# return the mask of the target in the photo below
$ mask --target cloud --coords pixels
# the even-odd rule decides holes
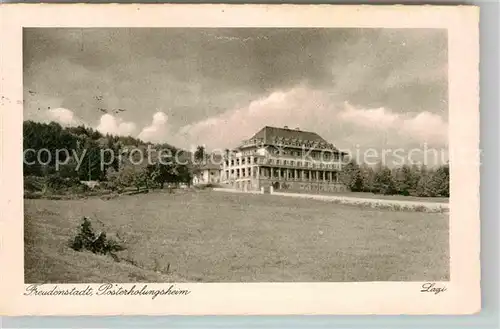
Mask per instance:
[[[30,119],[34,119],[34,120],[47,123],[54,122],[58,123],[63,126],[75,126],[80,125],[84,123],[82,119],[75,115],[73,111],[66,108],[59,107],[54,109],[38,110],[32,115]]]
[[[398,114],[384,108],[368,109],[358,109],[345,102],[345,110],[338,115],[340,119],[362,128],[367,129],[367,135],[371,131],[377,130],[387,135],[394,136],[398,142],[404,144],[415,143],[419,144],[424,143],[441,146],[446,145],[448,141],[448,125],[441,116],[436,114],[425,111],[416,115],[408,114]]]
[[[317,132],[340,148],[350,148],[357,144],[367,147],[375,147],[385,142],[403,147],[424,142],[442,144],[447,142],[447,75],[447,33],[443,29],[244,29],[88,29],[30,29],[25,32],[25,49],[23,53],[24,119],[55,120],[66,125],[81,121],[108,133],[137,136],[147,141],[164,142],[186,148],[204,144],[212,148],[233,147],[266,125],[296,127]],[[97,108],[126,109],[127,121],[111,116],[103,116]],[[49,108],[70,110],[56,112],[45,112]],[[165,113],[155,110],[169,103]],[[351,101],[351,109],[345,108],[344,101]]]
[[[280,127],[286,125],[295,127],[299,126],[312,128],[325,119],[319,117],[320,113],[326,116],[331,109],[325,104],[322,94],[301,85],[285,91],[275,91],[264,97],[254,100],[243,107],[237,108],[192,124],[186,125],[179,130],[179,134],[185,140],[197,145],[205,145],[209,148],[218,148],[235,147],[241,141],[250,137],[264,126],[276,126]]]
[[[325,91],[313,89],[303,84],[287,90],[277,90],[253,101],[242,107],[236,108],[191,124],[188,124],[176,129],[170,124],[168,115],[161,111],[155,112],[149,124],[143,127],[138,134],[136,124],[108,114],[102,115],[96,128],[100,133],[127,136],[135,136],[145,141],[157,143],[168,143],[191,150],[198,145],[204,145],[209,149],[219,149],[235,147],[242,141],[250,137],[264,126],[288,127],[293,128],[298,127],[303,130],[315,131],[341,149],[349,150],[360,144],[363,148],[380,147],[409,147],[425,143],[436,146],[446,146],[448,141],[448,124],[441,115],[428,112],[397,113],[384,107],[366,108],[350,104],[349,102],[339,103],[336,97]],[[82,124],[87,125],[70,110],[65,107],[42,111],[43,121],[54,121],[66,126]]]
[[[245,107],[231,110],[219,115],[182,127],[180,133],[184,141],[190,141],[196,144],[205,145],[209,148],[220,148],[233,147],[241,141],[250,137],[265,125],[282,127],[286,125],[292,128],[299,127],[303,130],[315,131],[339,147],[349,149],[358,144],[368,147],[379,147],[383,145],[397,145],[401,147],[426,143],[439,146],[447,144],[448,125],[440,115],[427,112],[422,112],[416,115],[411,113],[396,113],[383,107],[370,109],[359,108],[348,103],[340,104],[328,93],[320,90],[315,90],[302,85],[283,91],[276,91],[264,97],[251,102]]]
[[[168,116],[164,112],[158,111],[153,116],[151,124],[143,128],[141,132],[139,133],[138,138],[147,141],[159,143],[164,143],[166,142],[171,143],[168,137],[169,137]]]
[[[54,109],[50,109],[45,112],[46,116],[49,121],[54,121],[64,126],[73,126],[77,125],[81,123],[81,120],[75,116],[74,112],[68,109],[64,108],[56,108]]]
[[[431,144],[446,145],[448,141],[448,123],[443,120],[441,116],[428,112],[422,112],[412,118],[404,120],[401,129],[405,131],[415,139],[426,142]]]
[[[376,127],[380,129],[385,129],[393,127],[397,123],[398,115],[390,112],[383,108],[369,109],[358,110],[346,102],[345,105],[346,110],[339,114],[339,119],[362,126],[367,128],[371,128]]]
[[[106,134],[110,134],[126,136],[133,135],[136,129],[135,123],[131,122],[126,122],[121,119],[114,116],[110,114],[105,114],[100,118],[98,126],[95,128],[102,133]]]
[[[445,30],[433,29],[408,29],[404,30],[394,29],[361,29],[356,36],[343,43],[335,51],[334,59],[330,65],[335,93],[346,100],[352,101],[365,108],[377,108],[384,107],[398,113],[407,113],[413,111],[421,111],[446,112],[447,106],[447,83],[448,79],[447,58],[447,38]]]

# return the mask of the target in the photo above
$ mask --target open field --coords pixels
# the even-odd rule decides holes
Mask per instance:
[[[288,281],[424,281],[446,280],[449,274],[448,215],[439,213],[400,212],[356,207],[320,201],[279,196],[223,193],[206,190],[195,192],[181,191],[171,194],[159,192],[121,197],[109,200],[94,198],[83,200],[25,200],[25,282],[77,283],[88,282],[270,282]],[[101,220],[107,233],[119,236],[127,249],[120,253],[121,262],[114,261],[112,257],[72,251],[66,242],[74,236],[83,216]]]

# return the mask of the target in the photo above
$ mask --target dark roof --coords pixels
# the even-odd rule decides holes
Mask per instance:
[[[249,141],[256,140],[265,145],[269,145],[276,144],[277,141],[296,141],[299,145],[301,141],[313,144],[328,144],[332,149],[337,150],[334,146],[319,135],[317,133],[308,131],[304,131],[297,128],[294,129],[290,128],[282,128],[267,126],[265,126],[253,136],[247,140]]]
[[[314,142],[319,142],[326,143],[326,141],[320,136],[317,133],[295,129],[283,128],[265,126],[250,139],[260,138],[264,138],[264,143],[272,143],[275,137],[278,138],[291,139],[304,140],[308,140]]]

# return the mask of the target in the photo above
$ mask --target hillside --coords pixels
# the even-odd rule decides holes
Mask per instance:
[[[104,180],[107,168],[112,166],[115,170],[119,170],[119,156],[121,155],[125,165],[130,162],[129,159],[136,161],[141,151],[147,161],[147,153],[148,147],[157,151],[168,150],[173,154],[178,154],[181,160],[190,161],[191,153],[167,143],[151,143],[129,136],[118,136],[107,134],[103,134],[96,130],[85,126],[71,127],[63,127],[56,122],[42,123],[26,120],[23,124],[23,150],[33,150],[25,152],[24,175],[44,176],[59,171],[61,176],[74,176],[71,172],[77,163],[78,159],[82,159],[81,164],[77,171],[78,178],[82,180]],[[152,152],[152,160],[157,162],[156,154]],[[129,157],[129,152],[137,148],[140,152],[136,151]],[[104,158],[104,165],[101,167],[101,153]],[[61,164],[57,166],[57,160]]]

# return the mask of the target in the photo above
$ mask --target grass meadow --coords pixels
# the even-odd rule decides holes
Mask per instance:
[[[271,195],[257,195],[204,191],[179,191],[172,194],[161,192],[124,196],[108,200],[96,197],[83,200],[59,200],[25,199],[24,209],[25,247],[25,283],[176,282],[312,282],[324,281],[337,282],[360,281],[433,281],[449,279],[449,265],[448,214],[382,210],[343,205],[322,201]],[[83,216],[87,216],[109,235],[117,237],[126,248],[120,255],[119,263],[109,256],[73,251],[67,243],[76,233]]]

